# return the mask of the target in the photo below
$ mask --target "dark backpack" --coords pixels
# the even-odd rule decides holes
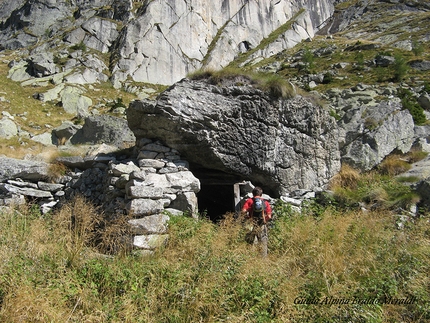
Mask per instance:
[[[253,217],[259,219],[263,220],[263,215],[266,211],[266,206],[265,201],[263,198],[259,197],[253,197]]]

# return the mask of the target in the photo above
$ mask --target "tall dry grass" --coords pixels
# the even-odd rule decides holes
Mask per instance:
[[[402,158],[402,157],[403,156],[394,154],[387,157],[382,161],[378,167],[380,172],[383,174],[391,176],[395,176],[403,173],[407,171],[412,167],[406,158]]]
[[[262,258],[258,247],[245,242],[247,227],[243,221],[228,213],[218,225],[204,219],[172,216],[169,226],[169,240],[167,245],[150,256],[143,256],[127,250],[113,255],[101,254],[99,249],[102,233],[106,230],[105,240],[115,240],[124,234],[122,224],[106,229],[100,212],[84,199],[78,198],[51,215],[41,215],[33,208],[16,211],[1,210],[0,216],[0,321],[5,322],[309,322],[388,322],[393,321],[424,322],[430,318],[430,312],[426,306],[429,301],[429,262],[430,240],[427,215],[409,221],[403,230],[396,229],[394,215],[385,211],[375,212],[341,211],[332,207],[315,210],[313,205],[304,208],[302,213],[294,212],[282,203],[275,206],[276,218],[269,231],[269,256]],[[378,299],[381,303],[370,305],[354,304],[330,305],[329,299],[348,300]],[[383,304],[384,297],[406,298],[417,297],[413,304],[401,305]]]
[[[335,189],[340,187],[343,188],[349,188],[354,189],[358,186],[357,185],[360,178],[360,171],[347,164],[342,164],[340,171],[334,176],[329,184],[329,188],[331,189]]]
[[[409,185],[404,185],[404,178],[394,176],[402,173],[412,167],[406,161],[393,155],[388,158],[375,170],[367,172],[361,172],[348,165],[342,165],[340,172],[334,176],[329,184],[329,188],[334,192],[334,201],[339,207],[353,208],[364,207],[370,209],[377,209],[392,210],[398,208],[402,208],[407,209],[419,202],[420,198]]]

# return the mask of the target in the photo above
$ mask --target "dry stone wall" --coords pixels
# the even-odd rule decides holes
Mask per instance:
[[[57,160],[72,169],[54,183],[48,182],[49,172],[49,165],[43,162],[18,160],[4,157],[0,159],[1,168],[0,175],[0,205],[22,204],[31,200],[39,204],[43,213],[47,213],[78,194],[82,195],[89,200],[102,207],[107,217],[125,213],[130,215],[131,219],[129,223],[132,227],[134,247],[151,251],[167,240],[167,222],[170,216],[186,213],[193,216],[197,211],[197,199],[196,194],[200,189],[200,181],[188,170],[188,162],[181,159],[179,152],[175,150],[148,139],[141,139],[135,147],[135,154],[136,158],[120,159],[109,154],[105,155],[101,154],[84,158],[80,157],[62,157]]]

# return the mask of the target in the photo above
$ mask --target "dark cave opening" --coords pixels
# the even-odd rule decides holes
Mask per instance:
[[[235,211],[235,203],[234,184],[208,184],[201,184],[201,190],[197,193],[198,203],[198,207],[200,214],[205,214],[211,221],[216,222],[222,219],[226,213]]]
[[[198,212],[209,219],[214,222],[218,222],[223,219],[224,215],[227,213],[240,211],[241,206],[244,202],[243,197],[252,192],[254,186],[261,186],[260,182],[251,183],[249,178],[236,174],[228,173],[214,169],[207,168],[195,163],[190,163],[190,171],[200,180],[200,191],[196,194],[198,202]],[[263,191],[267,194],[273,193],[269,187]]]
[[[242,180],[237,174],[233,174],[214,169],[207,168],[195,163],[194,164],[190,163],[190,169],[195,176],[200,180],[200,190],[197,194],[198,206],[198,210],[200,214],[205,216],[214,222],[220,221],[226,213],[235,212],[235,206],[238,202],[237,198],[240,198],[240,194],[235,191],[235,184]]]

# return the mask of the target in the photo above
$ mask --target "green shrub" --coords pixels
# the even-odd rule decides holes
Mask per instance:
[[[70,48],[73,50],[80,50],[85,52],[87,49],[87,45],[86,47],[85,43],[81,42],[80,43],[72,45]]]
[[[398,82],[401,82],[407,73],[409,69],[409,67],[405,59],[402,55],[398,54],[396,56],[395,54],[395,59],[393,67],[394,69],[394,80]]]
[[[403,88],[399,88],[398,93],[398,95],[401,100],[401,101],[403,108],[408,110],[411,114],[415,123],[415,124],[420,125],[424,124],[426,121],[426,119],[423,108],[419,105],[416,98],[415,98],[410,90]]]
[[[377,207],[380,209],[394,209],[398,207],[405,207],[418,202],[418,197],[411,187],[403,184],[391,176],[399,174],[410,168],[411,165],[395,156],[392,156],[379,165],[378,171],[373,171],[361,174],[349,167],[345,169],[344,165],[340,173],[335,176],[330,184],[330,188],[334,193],[336,204],[343,208],[350,208],[354,209],[364,205],[368,207]]]
[[[332,73],[327,72],[326,74],[325,72],[322,83],[324,84],[328,84],[332,82],[333,82],[333,77]]]
[[[315,66],[315,57],[312,51],[312,50],[307,47],[304,50],[302,57],[302,61],[305,65],[306,67],[306,71],[308,71],[312,70]]]
[[[109,104],[107,105],[110,106],[110,107],[109,111],[112,112],[116,109],[121,108],[127,108],[127,107],[124,103],[122,98],[118,97],[120,98],[118,98]]]
[[[415,39],[412,43],[412,52],[413,52],[415,56],[419,56],[423,54],[424,50],[425,50],[423,44],[420,42],[416,40]]]
[[[421,92],[422,93],[426,93],[430,94],[430,84],[429,82],[425,82],[423,86],[423,88]]]
[[[336,110],[332,109],[331,109],[329,113],[331,117],[332,117],[337,121],[338,121],[342,118],[341,117],[337,112]]]
[[[360,71],[364,70],[364,63],[365,65],[364,54],[361,52],[357,52],[355,56],[356,66],[356,70]]]
[[[379,82],[381,83],[387,80],[388,79],[387,74],[387,69],[383,67],[379,66],[377,66],[374,70],[374,74],[375,72],[377,82]]]

